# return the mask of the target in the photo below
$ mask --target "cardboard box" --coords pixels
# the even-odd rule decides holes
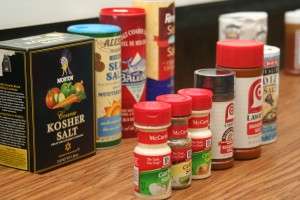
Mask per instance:
[[[93,38],[77,35],[62,33],[51,33],[1,42],[0,43],[0,70],[0,164],[37,173],[42,173],[73,161],[95,154],[95,121],[94,98],[94,71],[93,67],[94,59],[93,53],[94,49]]]

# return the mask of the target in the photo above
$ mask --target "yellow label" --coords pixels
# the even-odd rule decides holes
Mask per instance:
[[[177,164],[173,164],[171,168],[172,172],[172,186],[178,187],[180,186],[189,185],[191,182],[191,177],[192,179],[191,172],[191,165],[192,161],[190,159],[190,161],[178,163]]]
[[[5,145],[0,145],[0,164],[8,166],[25,170],[28,170],[27,159],[27,150],[10,147],[4,146]]]

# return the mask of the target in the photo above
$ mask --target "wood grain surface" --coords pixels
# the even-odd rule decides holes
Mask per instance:
[[[277,142],[263,146],[262,156],[258,159],[247,161],[236,161],[234,167],[228,170],[214,171],[209,179],[193,181],[192,186],[186,189],[173,191],[171,199],[268,199],[300,199],[300,88],[300,76],[290,76],[280,73],[280,89],[278,125],[278,137]],[[99,150],[96,155],[69,165],[41,175],[31,173],[2,166],[0,166],[0,199],[73,199],[121,199],[123,200],[136,199],[133,193],[133,150],[137,143],[137,138],[123,140],[122,144],[114,148],[103,150]]]

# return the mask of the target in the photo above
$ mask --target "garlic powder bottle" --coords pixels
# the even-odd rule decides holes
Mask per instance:
[[[171,182],[171,148],[167,145],[168,137],[167,129],[171,123],[171,105],[164,102],[149,101],[147,102],[139,102],[134,105],[134,124],[137,129],[138,139],[138,144],[134,150],[134,192],[137,197],[147,199],[165,199],[171,196],[172,189]]]

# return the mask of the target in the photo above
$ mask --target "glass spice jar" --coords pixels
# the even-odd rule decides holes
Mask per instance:
[[[192,144],[191,140],[188,136],[188,120],[190,117],[192,110],[192,98],[188,96],[176,94],[168,94],[164,95],[161,95],[155,98],[158,101],[165,102],[171,104],[171,125],[168,129],[168,144],[172,150],[172,189],[180,189],[185,188],[190,186],[192,181]]]

